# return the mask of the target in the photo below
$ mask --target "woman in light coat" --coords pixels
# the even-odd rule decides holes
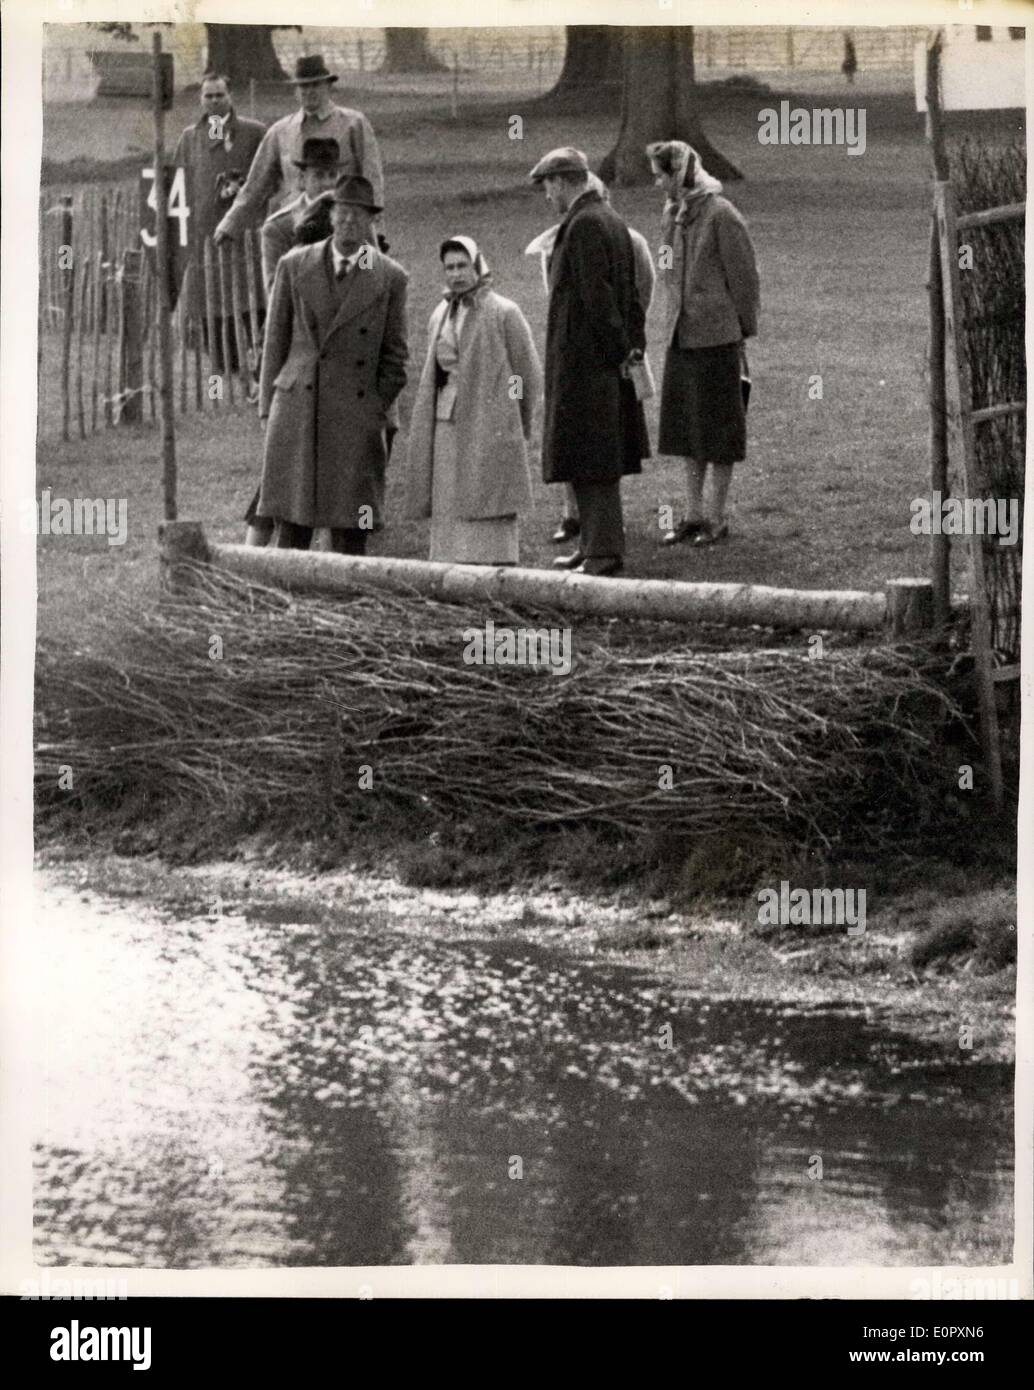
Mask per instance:
[[[416,395],[409,431],[407,514],[412,518],[431,518],[430,559],[457,563],[509,565],[518,563],[519,516],[531,506],[531,487],[527,447],[542,389],[542,373],[529,326],[517,305],[490,289],[490,272],[475,242],[467,236],[453,236],[439,248],[448,290],[431,315],[427,355]]]
[[[722,184],[705,171],[694,148],[678,140],[651,144],[646,149],[657,184],[667,194],[663,217],[660,280],[666,292],[664,331],[666,352],[661,399],[658,452],[684,459],[688,504],[685,519],[664,537],[665,545],[689,541],[698,546],[727,539],[725,508],[734,464],[746,458],[746,405],[744,340],[756,333],[759,310],[759,285],[753,246],[743,217],[721,194]],[[712,513],[705,517],[702,497],[707,466],[712,466]]]

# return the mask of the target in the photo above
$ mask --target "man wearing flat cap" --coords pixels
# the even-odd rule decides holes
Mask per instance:
[[[300,172],[301,191],[298,197],[267,219],[261,229],[262,270],[267,300],[271,293],[277,265],[282,256],[296,244],[296,231],[307,210],[323,194],[332,190],[341,174],[340,148],[336,140],[313,137],[304,142],[301,158],[293,162]]]
[[[580,520],[579,550],[554,562],[558,567],[594,575],[614,575],[622,569],[625,546],[620,490],[621,477],[641,472],[641,460],[650,455],[645,417],[626,370],[631,354],[645,350],[645,316],[636,288],[634,247],[624,221],[589,183],[589,164],[583,152],[566,146],[548,153],[532,170],[529,178],[543,189],[561,220],[548,262],[550,296],[547,326],[542,464],[544,481],[573,484]]]
[[[257,150],[248,178],[235,201],[215,230],[214,241],[236,237],[252,216],[254,208],[276,198],[275,210],[290,197],[296,185],[296,165],[302,159],[306,140],[314,138],[338,141],[341,174],[361,175],[370,182],[376,202],[383,204],[384,185],[380,154],[372,126],[363,112],[333,104],[332,89],[338,78],[328,70],[320,54],[298,58],[292,82],[299,97],[300,109],[272,124]]]
[[[287,251],[278,264],[267,318],[260,387],[259,415],[266,424],[263,471],[257,513],[277,522],[277,546],[308,549],[314,528],[330,528],[332,549],[344,554],[364,554],[369,531],[382,529],[386,456],[385,432],[390,408],[407,381],[406,271],[374,245],[373,221],[382,210],[366,177],[345,174],[334,187],[331,238]]]

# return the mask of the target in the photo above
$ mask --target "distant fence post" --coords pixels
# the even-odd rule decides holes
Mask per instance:
[[[67,442],[70,437],[71,394],[70,389],[70,371],[74,310],[75,269],[73,258],[73,200],[71,195],[62,195],[60,209],[58,250],[59,282],[62,293],[62,345],[61,368],[62,418],[62,439]]]
[[[140,294],[141,290],[143,251],[127,248],[123,253],[118,275],[120,283],[119,305],[121,320],[119,334],[122,352],[119,374],[120,408],[117,421],[122,424],[140,424],[143,419],[143,393],[144,361]]]
[[[936,215],[931,215],[928,274],[929,339],[928,352],[930,421],[929,440],[931,493],[945,500],[950,494],[945,380],[946,364],[944,295],[939,237]],[[946,183],[950,176],[945,146],[940,99],[940,59],[941,35],[936,34],[926,52],[926,133],[929,144],[935,182]],[[931,575],[933,586],[934,619],[937,625],[945,625],[950,615],[950,538],[939,527],[931,538]]]

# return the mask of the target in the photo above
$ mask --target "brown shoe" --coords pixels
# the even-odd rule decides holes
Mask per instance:
[[[708,523],[703,520],[686,520],[672,530],[667,532],[662,539],[662,544],[669,546],[692,540],[706,530]]]
[[[694,538],[693,543],[694,547],[709,545],[727,541],[729,536],[729,525],[725,523],[716,528],[713,523],[708,522],[700,533]]]
[[[570,555],[556,557],[552,563],[555,568],[567,570],[574,570],[581,566],[586,557],[579,551],[577,551]]]
[[[594,557],[586,559],[575,569],[575,573],[601,577],[617,574],[623,569],[623,561],[621,557]]]

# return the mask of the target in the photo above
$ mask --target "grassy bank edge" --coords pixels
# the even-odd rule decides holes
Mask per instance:
[[[79,843],[41,845],[36,858],[41,872],[79,890],[145,904],[152,910],[218,922],[220,915],[241,915],[285,923],[300,921],[333,925],[350,918],[369,930],[411,933],[436,940],[499,939],[545,945],[571,956],[641,969],[670,983],[674,996],[700,992],[712,997],[763,999],[797,1007],[852,1007],[909,1036],[942,1044],[946,1056],[958,1057],[961,1027],[970,1029],[972,1060],[1011,1061],[1015,1004],[1015,892],[1010,875],[920,860],[896,865],[900,878],[869,898],[866,932],[850,940],[843,928],[757,928],[755,899],[711,891],[664,895],[659,882],[639,877],[620,885],[604,873],[574,881],[559,864],[551,874],[538,867],[505,877],[474,861],[459,875],[435,871],[433,853],[416,858],[414,846],[356,845],[356,853],[333,863],[325,852],[278,851],[254,836],[231,858],[177,864],[158,852],[131,856]]]

